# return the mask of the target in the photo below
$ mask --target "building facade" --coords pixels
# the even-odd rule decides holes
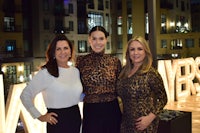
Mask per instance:
[[[87,41],[88,37],[88,32],[93,26],[98,25],[104,26],[109,33],[108,42],[105,49],[106,53],[116,56],[125,64],[125,52],[128,40],[135,35],[139,35],[144,37],[149,41],[155,62],[159,59],[171,59],[178,58],[195,57],[199,56],[200,42],[200,33],[192,31],[198,31],[198,29],[193,22],[192,15],[198,15],[192,12],[190,0],[117,0],[35,0],[0,0],[0,53],[1,69],[9,80],[10,80],[14,83],[18,83],[22,81],[28,81],[32,71],[36,71],[45,61],[45,52],[48,45],[55,35],[59,33],[64,34],[73,42],[76,53],[76,56],[86,54],[90,51],[90,47]],[[192,11],[196,10],[193,7]]]

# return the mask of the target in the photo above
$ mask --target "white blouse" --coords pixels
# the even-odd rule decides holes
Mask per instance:
[[[23,104],[32,116],[33,118],[37,118],[42,115],[34,105],[33,101],[36,95],[41,92],[43,96],[45,104],[47,108],[52,108],[56,109],[61,108],[65,108],[70,107],[79,103],[81,94],[83,88],[80,79],[80,74],[78,69],[72,66],[68,67],[70,68],[63,68],[59,67],[59,77],[56,78],[48,73],[47,69],[41,69],[33,78],[28,84],[23,91],[20,97]]]

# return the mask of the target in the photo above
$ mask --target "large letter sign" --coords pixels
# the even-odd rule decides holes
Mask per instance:
[[[21,102],[20,97],[22,91],[26,85],[25,83],[19,84],[17,84],[13,86],[11,86],[6,104],[6,109],[5,106],[4,99],[3,82],[2,75],[0,75],[0,133],[15,133],[19,117],[22,121],[24,125],[24,129],[26,133],[45,133],[46,131],[46,123],[44,122],[40,122],[39,120],[35,119],[33,119],[23,106]],[[43,113],[47,112],[46,111],[46,110],[41,93],[36,96],[35,101],[34,101],[37,106],[38,109]]]
[[[195,60],[192,58],[179,59],[169,60],[159,60],[158,63],[158,70],[161,75],[163,79],[164,83],[168,98],[168,101],[172,101],[179,100],[179,98],[183,98],[189,96],[198,92],[200,92],[199,86],[200,76],[200,57],[197,57]],[[196,80],[196,82],[193,81]]]

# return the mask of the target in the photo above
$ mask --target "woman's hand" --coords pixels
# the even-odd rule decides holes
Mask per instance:
[[[58,115],[56,113],[52,112],[51,113],[47,113],[44,115],[40,115],[42,116],[38,117],[39,120],[43,122],[47,122],[51,124],[52,125],[54,125],[58,122],[56,118]]]
[[[143,116],[137,119],[135,125],[137,130],[141,131],[146,129],[156,117],[157,116],[152,113],[148,114],[150,115],[144,116]]]

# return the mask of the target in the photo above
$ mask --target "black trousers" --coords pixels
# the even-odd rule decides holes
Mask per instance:
[[[73,106],[68,108],[58,109],[48,109],[48,112],[54,112],[58,114],[57,121],[58,119],[58,123],[56,125],[52,125],[48,123],[47,124],[47,133],[80,133],[81,119],[80,111],[78,105]]]
[[[98,103],[84,103],[83,110],[83,122],[82,133],[119,133],[120,131],[121,116],[121,112],[119,106],[117,98],[116,100],[110,102]]]

